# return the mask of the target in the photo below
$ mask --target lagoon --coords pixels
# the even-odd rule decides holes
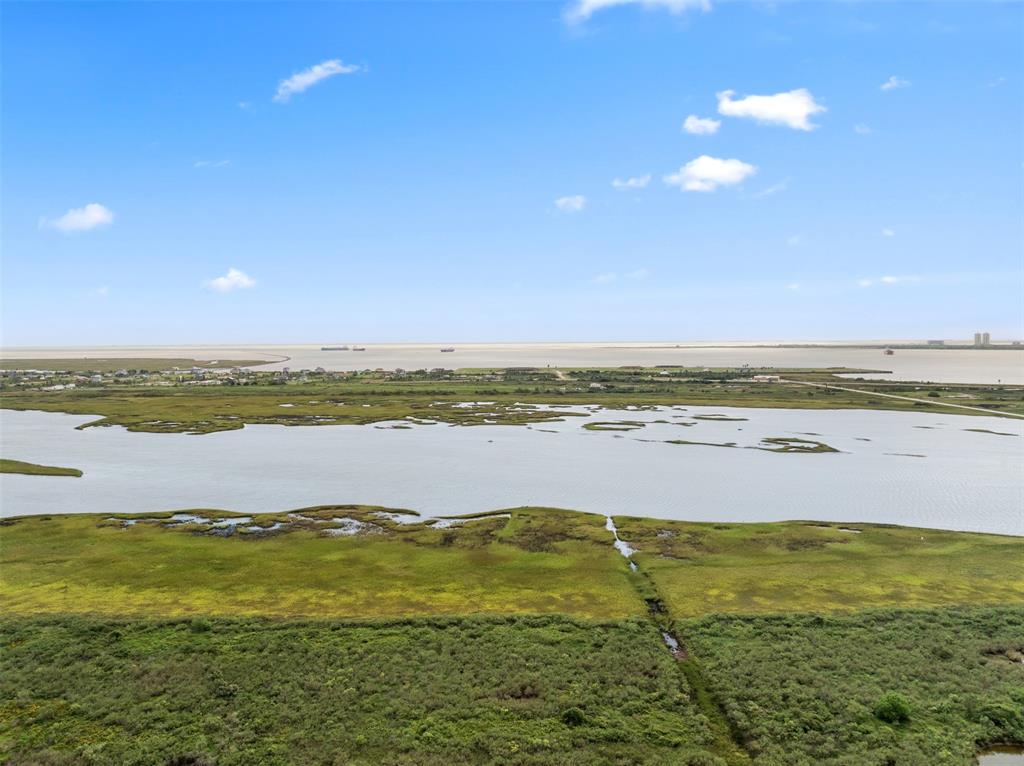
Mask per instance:
[[[140,513],[189,508],[215,508],[249,513],[274,512],[327,503],[361,503],[413,509],[429,516],[463,514],[523,505],[563,507],[606,514],[723,522],[810,519],[851,523],[867,522],[1024,535],[1024,423],[1006,418],[858,410],[838,411],[704,407],[607,410],[572,407],[564,420],[527,426],[458,426],[419,424],[397,430],[386,424],[289,427],[263,424],[207,435],[131,433],[120,427],[74,428],[95,419],[89,416],[0,410],[0,454],[8,458],[80,468],[83,478],[0,475],[0,507],[3,516],[62,513]],[[833,452],[778,452],[779,444],[761,440],[781,438],[826,444]],[[585,423],[638,422],[626,430],[586,429]]]

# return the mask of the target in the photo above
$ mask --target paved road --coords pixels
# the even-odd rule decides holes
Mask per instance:
[[[961,409],[984,413],[991,416],[1002,416],[1018,418],[1024,418],[1024,415],[1008,412],[997,411],[981,407],[957,404],[940,401],[933,399],[925,399],[858,389],[834,385],[786,379],[782,379],[782,382],[863,394],[878,397],[883,397],[938,406]]]

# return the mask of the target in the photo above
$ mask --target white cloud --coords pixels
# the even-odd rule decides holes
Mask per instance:
[[[898,276],[888,275],[875,278],[865,278],[857,281],[858,286],[866,288],[878,285],[891,285],[920,282],[921,278],[915,275]]]
[[[101,204],[97,203],[89,203],[83,207],[70,209],[62,216],[54,220],[43,218],[39,220],[40,227],[50,227],[66,232],[85,231],[112,224],[114,217],[113,212]]]
[[[811,116],[827,111],[826,107],[817,103],[809,90],[802,88],[786,92],[762,96],[752,95],[733,101],[734,91],[728,90],[718,93],[718,113],[727,116],[756,119],[759,123],[783,125],[800,130],[809,131],[819,127],[808,120]]]
[[[788,246],[795,247],[801,245],[803,241],[803,236],[800,234],[796,234],[787,238],[786,242]]]
[[[638,280],[642,280],[647,278],[650,274],[649,270],[645,268],[639,268],[629,272],[625,275],[627,279]]]
[[[710,10],[711,6],[710,0],[576,0],[571,7],[567,9],[564,15],[566,20],[570,23],[579,23],[587,20],[596,12],[613,7],[631,5],[638,5],[646,9],[664,9],[674,14],[679,14],[689,9]]]
[[[287,103],[293,95],[304,91],[321,81],[336,75],[351,74],[360,71],[362,67],[355,65],[346,65],[339,59],[333,59],[322,62],[281,81],[273,98],[276,103]]]
[[[758,192],[752,195],[755,198],[761,198],[774,195],[787,190],[789,185],[789,177],[781,181]]]
[[[238,101],[237,104],[238,108],[245,110],[250,109],[252,105],[251,102],[245,101]]]
[[[682,126],[682,130],[687,133],[695,135],[712,135],[716,133],[721,125],[720,121],[710,118],[702,118],[695,115],[689,115],[685,120]]]
[[[90,292],[90,296],[101,299],[106,299],[109,295],[110,291],[108,286],[103,285],[96,288]]]
[[[232,291],[236,289],[242,289],[254,287],[256,283],[255,280],[240,270],[230,267],[226,274],[207,281],[202,285],[206,288],[218,292],[224,293]]]
[[[193,163],[193,168],[218,167],[224,167],[230,165],[230,160],[226,159],[217,161],[207,160],[200,160]]]
[[[910,82],[895,75],[891,75],[880,87],[881,90],[886,91],[907,87],[911,85]]]
[[[580,212],[585,208],[587,200],[585,196],[581,195],[572,195],[558,198],[554,201],[555,206],[562,212],[571,213],[576,213]]]
[[[597,275],[591,281],[596,284],[608,284],[614,282],[618,279],[618,275],[612,272],[608,272]]]
[[[884,237],[895,237],[896,233],[895,230],[889,227],[886,227],[881,230],[881,235]]]
[[[612,182],[613,187],[620,190],[639,189],[645,188],[649,183],[651,179],[650,173],[645,175],[636,177],[631,177],[624,179],[615,178]]]
[[[722,159],[703,155],[685,164],[678,172],[662,177],[667,185],[679,186],[681,190],[689,191],[712,192],[720,186],[726,186],[738,184],[758,171],[756,167],[736,159]]]
[[[786,286],[786,289],[791,290],[798,290],[800,287],[799,283],[791,283]]]
[[[860,135],[868,135],[873,132],[871,128],[867,125],[863,123],[858,123],[853,126],[854,132]]]

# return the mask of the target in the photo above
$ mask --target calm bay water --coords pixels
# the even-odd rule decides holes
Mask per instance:
[[[829,411],[698,407],[637,411],[599,411],[531,427],[418,425],[408,430],[369,426],[250,426],[241,430],[204,435],[130,433],[119,427],[73,430],[90,416],[0,410],[0,450],[4,457],[83,469],[84,478],[0,475],[2,514],[147,512],[186,508],[215,508],[251,512],[281,511],[315,504],[353,502],[411,508],[430,515],[461,514],[521,505],[546,505],[604,513],[709,521],[749,521],[799,519],[883,523],[1024,535],[1024,422],[998,418],[851,410]],[[781,454],[754,449],[763,437],[794,437],[825,442],[841,453]],[[645,427],[627,432],[585,430],[586,421],[643,420]],[[669,439],[737,444],[736,448],[664,443]],[[710,413],[743,420],[701,420]]]
[[[322,351],[320,345],[239,346],[3,348],[3,358],[89,358],[146,357],[214,359],[266,359],[272,363],[259,369],[314,369],[319,366],[329,370],[532,366],[597,367],[676,365],[703,367],[775,366],[780,368],[841,367],[889,371],[877,378],[904,381],[1024,384],[1024,350],[943,350],[931,349],[899,350],[892,356],[884,356],[881,350],[848,346],[788,348],[734,344],[612,343],[510,343],[506,344],[456,344],[454,353],[442,353],[438,344],[365,344],[365,351]]]

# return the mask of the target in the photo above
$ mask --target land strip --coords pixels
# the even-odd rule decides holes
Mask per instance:
[[[933,402],[925,399],[910,397],[888,393],[882,393],[877,391],[863,390],[823,383],[816,383],[808,381],[795,381],[785,380],[785,382],[808,386],[830,389],[900,400],[926,405],[935,405],[962,410],[969,410],[976,413],[980,412],[991,415],[991,410],[981,407],[960,404],[949,402]],[[1003,415],[1009,417],[1024,418],[1024,414],[1013,412],[1002,412]]]
[[[830,370],[787,371],[787,379],[758,370],[702,370],[679,368],[624,368],[609,370],[500,370],[333,373],[323,371],[271,372],[216,370],[118,375],[28,377],[12,373],[0,379],[0,407],[98,416],[86,426],[120,425],[134,431],[206,433],[240,428],[247,424],[316,425],[380,423],[390,421],[468,425],[496,424],[519,425],[559,420],[573,415],[566,407],[620,409],[665,406],[717,406],[809,409],[877,409],[937,413],[954,404],[963,415],[1024,416],[1024,399],[1020,386],[917,385],[922,397],[903,396],[907,388],[883,382],[859,382],[851,389]]]
[[[78,469],[43,465],[11,459],[0,458],[0,473],[48,476],[61,476],[80,477],[84,474]]]

